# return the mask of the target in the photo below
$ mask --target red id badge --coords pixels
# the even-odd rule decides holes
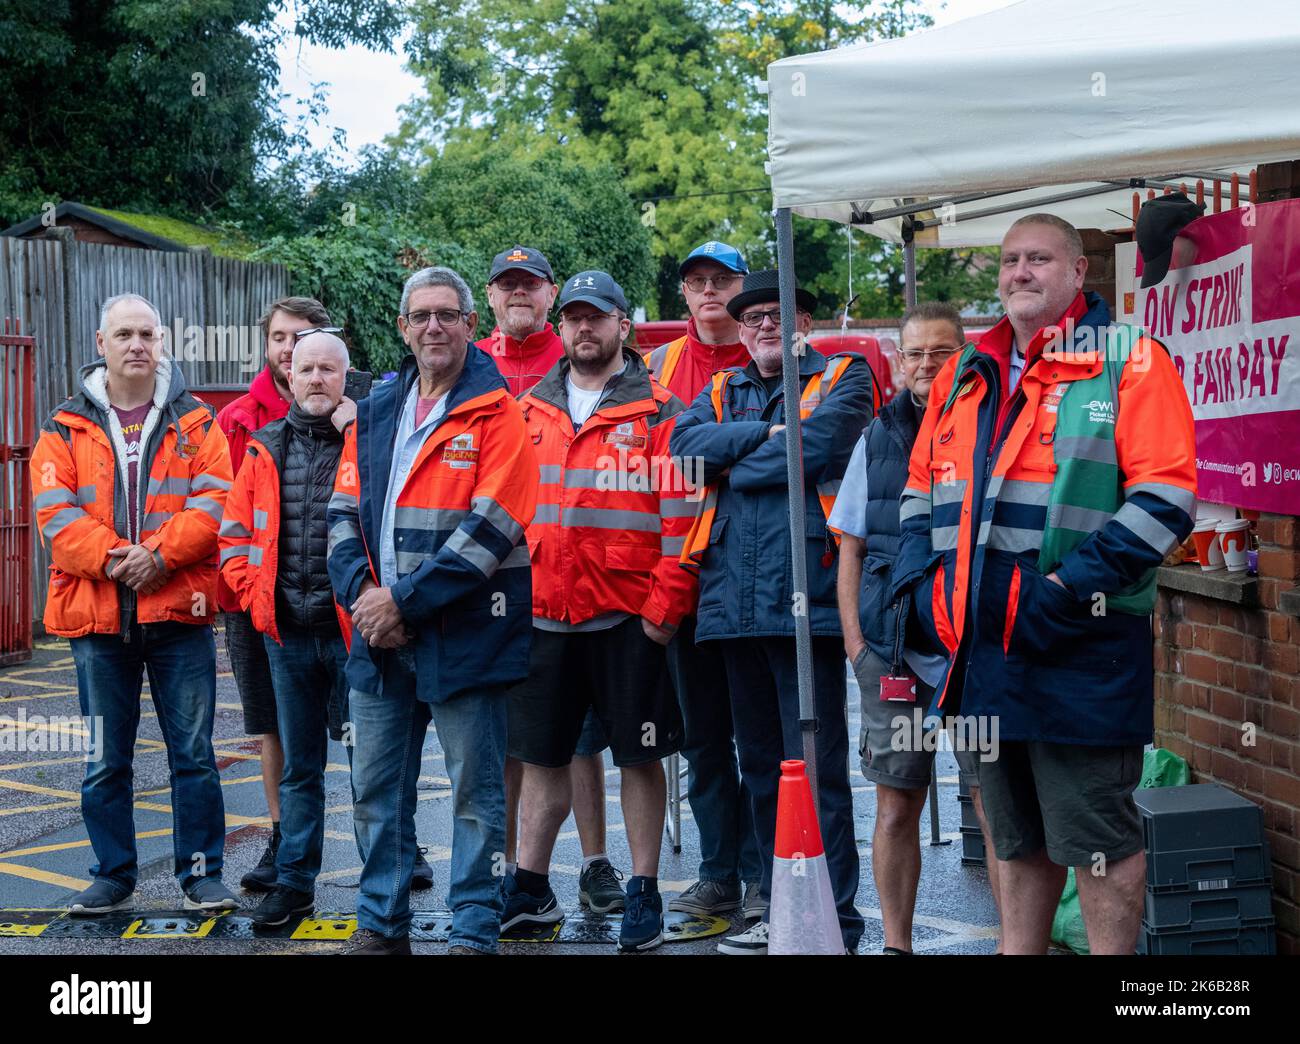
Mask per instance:
[[[900,676],[886,675],[880,677],[880,700],[885,701],[915,703],[917,699],[916,684],[916,679],[909,676]]]

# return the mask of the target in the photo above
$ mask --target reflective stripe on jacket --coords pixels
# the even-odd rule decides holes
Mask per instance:
[[[533,615],[576,624],[615,610],[639,615],[662,627],[675,627],[694,604],[694,580],[677,565],[695,510],[694,502],[686,498],[686,479],[670,459],[668,446],[674,419],[685,406],[651,378],[639,356],[624,349],[625,369],[607,390],[605,397],[576,434],[568,412],[567,383],[570,367],[564,359],[520,401],[540,469],[539,503],[527,536],[533,571]]]
[[[38,530],[51,556],[51,577],[43,621],[50,632],[68,637],[120,633],[132,615],[142,624],[168,621],[210,624],[216,607],[217,531],[232,477],[226,439],[209,408],[187,393],[180,368],[163,356],[156,372],[154,401],[142,431],[138,478],[139,502],[129,505],[124,448],[107,394],[105,363],[101,360],[80,370],[81,391],[54,410],[42,429],[30,463]],[[139,541],[169,573],[166,583],[153,593],[140,593],[108,579],[105,570],[109,549],[130,546],[128,518],[133,513],[140,519]]]

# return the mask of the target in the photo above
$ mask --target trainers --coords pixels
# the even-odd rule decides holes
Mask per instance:
[[[514,875],[508,875],[503,882],[505,905],[501,921],[501,933],[516,925],[530,923],[549,924],[564,920],[564,914],[552,890],[548,887],[544,896],[536,897],[519,889]]]
[[[92,883],[89,887],[71,898],[67,910],[69,916],[92,916],[102,914],[129,906],[133,892],[133,888],[100,879]]]
[[[389,938],[374,930],[366,928],[358,928],[349,938],[340,952],[343,955],[412,955],[409,936],[405,935],[397,937]]]
[[[240,887],[248,891],[257,892],[271,892],[275,887],[277,878],[276,867],[276,857],[280,841],[280,834],[274,831],[256,866],[241,878]]]
[[[417,891],[427,890],[433,887],[434,875],[431,867],[424,857],[429,848],[418,846],[416,853],[410,888]]]
[[[757,881],[745,884],[743,900],[740,905],[740,911],[743,918],[747,921],[759,920],[767,913],[768,903],[761,898],[760,885]]]
[[[184,891],[183,908],[189,910],[233,910],[239,908],[239,903],[235,896],[226,888],[219,876],[200,878],[190,884]]]
[[[580,874],[578,896],[580,904],[588,907],[593,913],[602,914],[623,910],[625,905],[625,895],[620,882],[625,876],[606,859],[600,859],[591,863]]]
[[[314,905],[314,894],[278,885],[249,916],[254,928],[267,928],[282,925],[288,922],[294,915],[311,911]]]
[[[618,947],[621,952],[639,952],[655,948],[663,942],[663,908],[662,899],[657,889],[650,886],[647,878],[635,876],[629,879],[625,908],[619,938]]]
[[[689,913],[700,916],[712,916],[727,913],[741,907],[741,890],[739,885],[702,879],[694,883],[669,903],[669,911]]]
[[[726,937],[717,947],[719,953],[733,955],[767,955],[769,926],[766,922],[758,921],[746,931],[738,935]]]

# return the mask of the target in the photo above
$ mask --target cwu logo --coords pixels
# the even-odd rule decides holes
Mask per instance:
[[[1082,404],[1082,408],[1088,410],[1090,423],[1115,425],[1115,412],[1113,403],[1108,401],[1095,400]]]

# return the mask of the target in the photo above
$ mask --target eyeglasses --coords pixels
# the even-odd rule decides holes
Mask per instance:
[[[595,312],[578,315],[561,312],[558,318],[562,324],[578,327],[584,322],[589,322],[594,325],[609,319],[618,319],[622,317],[617,313]]]
[[[335,326],[321,326],[297,331],[293,334],[296,341],[314,333],[325,333],[338,335],[343,333],[343,328]]]
[[[720,292],[725,291],[740,277],[733,274],[720,274],[709,277],[696,275],[687,277],[682,280],[687,289],[694,293],[702,292],[709,285]]]
[[[931,359],[941,364],[957,352],[960,348],[940,348],[927,351],[920,349],[904,349],[899,352],[900,357],[907,363],[916,363],[926,359]]]
[[[547,281],[539,277],[516,278],[503,276],[494,281],[494,285],[504,293],[511,293],[521,288],[528,292],[536,292],[544,286]]]
[[[436,318],[438,325],[445,330],[453,327],[464,317],[471,313],[462,310],[450,309],[443,309],[431,312],[424,310],[409,312],[401,316],[406,322],[409,328],[416,330],[424,329],[429,323],[431,318]]]
[[[749,328],[760,328],[763,324],[765,319],[771,319],[774,326],[779,326],[781,319],[780,309],[774,310],[746,312],[739,315],[739,322]]]

